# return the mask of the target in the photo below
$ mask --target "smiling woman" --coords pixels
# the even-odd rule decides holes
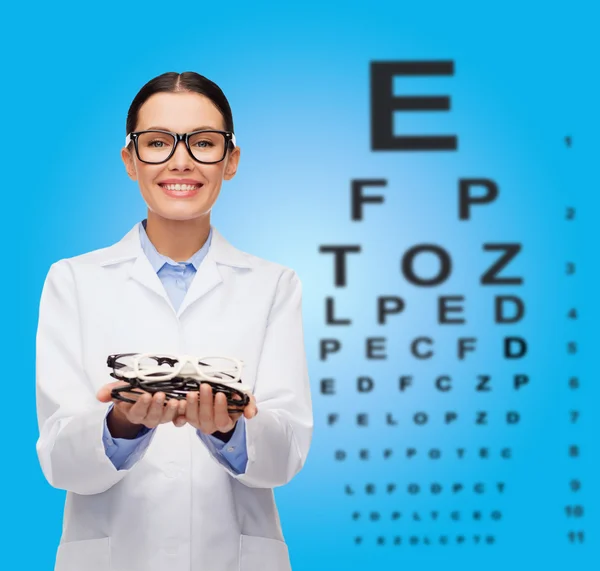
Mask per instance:
[[[147,84],[134,99],[128,113],[126,145],[121,152],[129,177],[139,183],[140,190],[148,208],[147,232],[150,239],[157,247],[164,244],[167,255],[176,259],[186,259],[199,248],[198,239],[205,243],[209,230],[209,214],[219,195],[223,180],[230,180],[235,176],[240,156],[240,149],[235,143],[232,114],[228,101],[217,86],[202,76],[185,74],[164,74]]]
[[[168,569],[210,569],[252,571],[289,571],[290,561],[272,489],[290,482],[305,464],[312,438],[313,415],[303,333],[301,281],[294,270],[234,248],[211,223],[210,215],[224,181],[235,176],[240,157],[229,104],[218,85],[195,72],[166,73],[148,82],[134,98],[127,117],[125,145],[120,152],[128,176],[138,183],[148,214],[114,245],[53,263],[46,277],[40,302],[36,371],[39,436],[36,448],[44,475],[52,486],[67,491],[63,529],[54,571],[148,571]],[[249,392],[248,404],[229,409],[226,394],[201,381],[182,398],[166,398],[165,393],[117,391],[125,381],[110,382],[107,356],[133,353],[184,356],[188,359],[231,358],[243,365],[240,381]]]

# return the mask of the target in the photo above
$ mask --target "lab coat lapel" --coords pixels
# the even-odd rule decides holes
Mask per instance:
[[[206,294],[223,282],[223,279],[216,262],[211,255],[212,244],[209,251],[201,263],[184,297],[177,313],[177,317],[180,317],[187,308]]]
[[[171,302],[161,281],[144,252],[140,248],[140,252],[130,270],[130,277],[159,295],[165,299],[170,305]]]
[[[224,265],[247,269],[252,268],[248,255],[232,246],[217,230],[213,225],[212,227],[212,240],[208,251],[196,273],[178,311],[177,316],[180,317],[184,311],[224,281],[223,274],[220,266]]]
[[[139,234],[141,222],[135,225],[121,240],[105,250],[105,254],[100,261],[100,266],[109,266],[133,260],[126,277],[134,280],[158,295],[163,298],[168,305],[172,307],[171,302],[161,281],[144,252],[142,248]]]
[[[219,268],[220,264],[239,268],[252,269],[250,256],[234,247],[212,226],[213,235],[209,249],[206,255],[197,271],[177,313],[177,317],[181,316],[185,310],[223,282],[223,276]],[[130,277],[160,296],[172,307],[171,302],[161,281],[142,249],[139,234],[139,228],[140,222],[135,225],[120,241],[107,250],[108,256],[102,260],[101,265],[105,266],[133,259],[134,261],[129,272]]]

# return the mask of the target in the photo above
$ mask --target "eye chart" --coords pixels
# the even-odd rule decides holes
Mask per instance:
[[[591,337],[585,334],[591,323],[593,247],[584,237],[594,214],[585,178],[585,137],[577,138],[577,126],[530,125],[518,116],[493,117],[498,94],[483,103],[486,93],[468,95],[469,104],[460,100],[478,81],[465,75],[456,60],[414,60],[369,62],[370,123],[368,160],[352,164],[345,202],[330,210],[340,236],[321,241],[319,266],[323,281],[315,386],[316,433],[326,444],[317,445],[331,512],[322,512],[322,524],[336,529],[336,544],[345,569],[364,568],[366,560],[386,564],[478,561],[493,569],[543,560],[588,566],[597,530],[594,484],[593,395],[598,394],[593,378]],[[524,116],[535,101],[527,100],[514,108]]]

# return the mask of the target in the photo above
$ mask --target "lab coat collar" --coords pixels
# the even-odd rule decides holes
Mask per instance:
[[[193,303],[224,281],[218,266],[225,265],[238,268],[253,269],[248,255],[234,247],[211,225],[212,231],[212,237],[208,252],[201,263],[183,300],[176,314],[177,318]],[[135,259],[129,271],[129,277],[135,280],[164,298],[169,305],[173,307],[161,281],[144,252],[142,248],[139,234],[141,222],[139,222],[117,243],[106,249],[106,258],[100,262],[100,266],[108,266]]]
[[[249,260],[247,255],[230,244],[218,231],[212,224],[212,238],[206,257],[211,259],[220,264],[236,267],[252,269],[252,265]],[[99,263],[102,267],[115,264],[144,255],[141,244],[139,234],[141,222],[138,222],[120,241],[106,249],[107,257]]]

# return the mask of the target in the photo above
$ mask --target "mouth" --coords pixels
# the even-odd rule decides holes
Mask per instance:
[[[203,184],[200,183],[196,184],[169,184],[159,183],[159,185],[168,196],[180,198],[184,197],[188,197],[196,195]]]

